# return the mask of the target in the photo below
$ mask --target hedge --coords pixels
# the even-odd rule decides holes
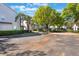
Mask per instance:
[[[11,30],[9,31],[0,31],[0,36],[6,36],[11,35],[20,34],[27,33],[29,31],[19,30]]]

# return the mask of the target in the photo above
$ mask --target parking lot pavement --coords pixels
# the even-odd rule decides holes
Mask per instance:
[[[13,38],[9,38],[9,40],[7,44],[3,44],[0,46],[5,47],[9,47],[4,50],[8,52],[3,54],[7,55],[23,55],[21,56],[25,55],[29,55],[28,54],[33,56],[34,55],[41,55],[39,54],[43,55],[44,53],[44,55],[55,56],[79,56],[79,52],[78,54],[79,50],[79,34],[73,33],[50,33],[46,35],[33,36],[25,37]],[[8,38],[0,38],[1,40],[5,40]],[[28,51],[30,52],[27,52]]]

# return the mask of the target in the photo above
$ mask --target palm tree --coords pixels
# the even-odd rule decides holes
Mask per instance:
[[[18,18],[20,21],[20,28],[20,30],[22,26],[21,25],[22,22],[21,21],[24,20],[25,20],[26,16],[24,13],[18,13],[15,18],[17,22]]]
[[[31,17],[27,15],[26,15],[27,27],[27,31],[30,32],[31,21],[32,17]]]

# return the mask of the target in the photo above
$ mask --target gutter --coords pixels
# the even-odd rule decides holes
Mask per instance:
[[[0,22],[0,24],[13,24],[10,22]]]

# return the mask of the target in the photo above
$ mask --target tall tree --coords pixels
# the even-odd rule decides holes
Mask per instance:
[[[21,26],[22,20],[25,20],[26,16],[24,13],[18,13],[15,18],[17,22],[18,18],[20,21],[20,28],[21,30]]]
[[[78,17],[76,16],[77,14],[76,8],[77,4],[75,3],[71,3],[67,4],[66,8],[63,9],[62,16],[66,22],[64,23],[72,25],[76,19]],[[70,23],[69,24],[69,22],[70,22]]]
[[[78,22],[79,24],[79,4],[77,4],[76,7],[76,11],[75,18],[75,22]]]
[[[55,14],[53,15],[55,15],[55,19],[53,21],[53,25],[55,25],[59,27],[63,25],[64,21],[64,20],[61,15],[61,13],[60,13],[56,11],[55,10]]]
[[[27,15],[26,15],[27,27],[27,31],[30,32],[31,30],[30,29],[31,25],[31,21],[32,17]]]
[[[59,17],[59,15],[57,14],[59,14],[56,10],[51,8],[52,7],[46,6],[43,6],[39,7],[35,13],[34,18],[33,16],[33,20],[38,24],[41,25],[45,25],[46,27],[46,31],[48,31],[48,27],[51,25],[52,25],[56,22],[58,21],[57,17]],[[59,21],[60,21],[61,20],[59,20]]]
[[[37,11],[36,10],[35,14],[33,18],[37,24],[38,23],[40,25],[45,25],[46,27],[47,32],[48,31],[48,27],[50,23],[51,19],[50,18],[50,14],[52,10],[49,6],[43,6],[39,7]]]

